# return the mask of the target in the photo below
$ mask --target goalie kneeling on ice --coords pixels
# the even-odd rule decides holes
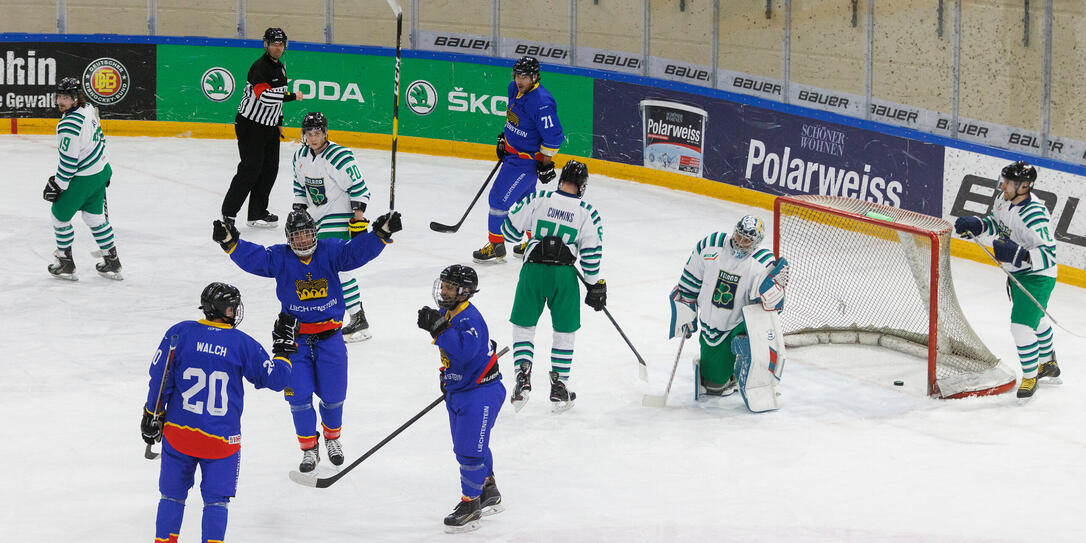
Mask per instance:
[[[736,336],[732,342],[732,350],[736,354],[735,371],[737,376],[738,386],[745,404],[750,411],[756,413],[776,410],[780,408],[781,397],[778,389],[785,359],[785,346],[777,311],[767,311],[759,304],[751,304],[742,308],[748,336]]]

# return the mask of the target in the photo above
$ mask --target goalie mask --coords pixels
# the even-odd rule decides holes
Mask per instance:
[[[200,308],[204,313],[205,317],[210,320],[217,319],[222,319],[228,324],[235,327],[241,323],[244,311],[240,296],[240,291],[232,285],[219,282],[213,282],[205,287],[201,294],[201,303]]]
[[[316,227],[315,223],[311,216],[304,210],[297,210],[290,213],[287,218],[285,226],[285,231],[288,242],[293,252],[300,258],[307,258],[313,254],[317,246]]]
[[[729,241],[730,247],[735,258],[742,259],[753,253],[758,247],[764,238],[765,232],[764,224],[762,220],[752,215],[748,215],[741,218],[736,225],[733,233]]]
[[[1029,194],[1037,177],[1037,171],[1033,166],[1024,161],[1017,161],[1003,168],[1001,172],[1001,183],[1013,183],[1015,196]]]
[[[479,291],[478,286],[478,277],[476,271],[471,267],[455,264],[445,268],[434,282],[433,295],[435,301],[439,307],[450,310],[467,300],[475,293]]]

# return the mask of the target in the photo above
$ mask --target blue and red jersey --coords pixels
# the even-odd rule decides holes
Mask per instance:
[[[510,82],[507,92],[508,96],[508,105],[506,115],[507,121],[504,127],[504,136],[510,156],[516,156],[527,159],[538,159],[537,154],[541,151],[548,155],[553,156],[561,146],[565,137],[558,116],[556,103],[552,95],[538,83],[524,95],[520,94],[515,82]]]
[[[442,314],[449,320],[449,327],[436,337],[434,343],[440,348],[446,391],[450,393],[470,390],[502,379],[497,364],[497,358],[491,347],[488,329],[478,309],[467,301],[452,310],[442,310]]]
[[[150,379],[146,408],[150,413],[154,411],[165,368],[170,357],[170,345],[174,342],[175,348],[162,396],[165,413],[163,436],[177,451],[190,456],[209,459],[225,458],[237,452],[241,445],[241,417],[244,405],[243,377],[257,387],[280,391],[289,383],[291,372],[290,361],[281,357],[271,358],[258,342],[245,333],[227,324],[201,320],[179,322],[169,329],[161,341],[149,371]]]

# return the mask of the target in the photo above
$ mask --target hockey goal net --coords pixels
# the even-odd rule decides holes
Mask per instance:
[[[885,347],[927,359],[927,393],[933,397],[950,398],[996,394],[1008,391],[1015,385],[1016,375],[987,349],[967,322],[956,298],[951,275],[949,248],[951,225],[943,219],[865,201],[829,196],[777,197],[774,212],[774,250],[791,262],[791,276],[781,322],[789,347],[828,343],[855,343]]]

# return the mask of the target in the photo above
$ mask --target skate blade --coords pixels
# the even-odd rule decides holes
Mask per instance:
[[[1034,399],[1035,395],[1023,398],[1016,398],[1016,401],[1019,406],[1021,406],[1025,405],[1029,403]]]
[[[61,280],[74,281],[78,281],[78,277],[74,274],[50,274],[55,278]]]
[[[360,330],[360,331],[349,334],[343,336],[345,343],[355,343],[362,342],[368,340],[372,338],[371,334],[364,330]]]
[[[500,264],[505,263],[505,257],[500,257],[488,259],[478,259],[473,257],[473,261],[480,264]]]
[[[1063,385],[1063,380],[1059,377],[1046,377],[1038,380],[1038,384],[1039,383],[1058,385]]]
[[[445,526],[445,532],[450,534],[461,533],[469,532],[477,530],[481,527],[481,520],[473,520],[461,526]]]
[[[501,503],[486,507],[481,510],[481,513],[484,517],[493,515],[499,513],[503,512],[506,508]]]
[[[97,273],[102,277],[113,280],[120,281],[124,279],[122,275],[118,272],[104,272],[98,271]]]
[[[515,412],[519,412],[525,405],[529,398],[529,391],[523,391],[519,400],[511,396],[511,404],[514,406]]]
[[[271,223],[260,221],[248,221],[247,224],[250,228],[271,229],[277,228],[278,223]]]
[[[565,401],[552,402],[552,413],[561,413],[570,409],[574,406],[575,400],[571,400]]]

